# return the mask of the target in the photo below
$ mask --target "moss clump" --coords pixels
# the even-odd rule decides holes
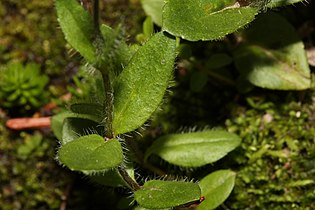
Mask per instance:
[[[274,100],[267,97],[251,97],[247,98],[248,106],[239,106],[233,110],[232,119],[225,121],[229,131],[236,133],[242,138],[242,143],[240,147],[234,154],[233,158],[236,163],[235,168],[237,175],[235,189],[226,204],[230,209],[301,209],[306,210],[315,208],[314,198],[315,199],[314,187],[315,183],[315,141],[314,137],[315,131],[314,119],[315,103],[315,99],[314,95],[310,97],[312,101],[303,103],[300,101],[292,98],[292,93],[288,93],[284,98],[273,93]]]

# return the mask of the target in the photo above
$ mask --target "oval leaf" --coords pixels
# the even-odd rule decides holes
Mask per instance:
[[[56,8],[59,22],[66,39],[72,47],[76,49],[88,62],[93,63],[95,62],[96,57],[95,53],[96,51],[93,45],[93,41],[94,31],[92,19],[88,13],[76,0],[56,0]]]
[[[198,210],[207,210],[214,209],[224,202],[227,199],[234,187],[236,173],[229,170],[220,170],[212,173],[203,178],[199,183],[199,185],[201,189],[202,194],[205,198],[205,200],[198,206]]]
[[[168,208],[177,206],[185,204],[190,202],[197,201],[200,199],[201,192],[199,186],[196,184],[191,182],[171,181],[167,181],[153,180],[145,183],[143,187],[139,190],[135,192],[135,199],[139,204],[141,206],[145,208],[151,209],[155,209]]]
[[[162,137],[155,141],[152,145],[147,151],[145,155],[145,161],[150,155],[154,154],[157,155],[163,159],[175,165],[186,167],[199,167],[216,161],[225,156],[229,152],[236,148],[240,143],[240,138],[234,134],[229,133],[224,131],[205,131],[203,132],[199,132],[183,134],[177,134],[167,135]]]
[[[301,90],[310,88],[311,78],[310,71],[303,43],[302,42],[296,33],[294,28],[282,17],[274,13],[268,13],[260,16],[251,26],[251,27],[242,34],[243,39],[247,41],[242,47],[235,51],[234,56],[236,66],[241,73],[242,77],[246,78],[253,84],[260,87],[265,88],[281,90]]]
[[[167,0],[163,10],[163,30],[168,32],[174,36],[178,36],[184,39],[192,41],[205,40],[214,40],[219,39],[237,30],[252,21],[258,12],[258,8],[246,7],[240,7],[235,4],[235,1],[226,1],[230,3],[222,8],[220,2],[200,0]]]
[[[119,165],[123,160],[123,155],[121,146],[118,140],[113,139],[106,141],[100,136],[95,134],[83,136],[62,146],[58,152],[58,160],[63,164],[72,170],[82,171],[86,173],[102,171],[106,170],[111,169]]]
[[[175,41],[161,33],[157,33],[142,47],[137,51],[126,68],[123,71],[115,81],[114,88],[114,108],[114,114],[113,129],[116,135],[135,130],[148,120],[151,115],[157,108],[161,102],[165,91],[172,74],[175,56]]]

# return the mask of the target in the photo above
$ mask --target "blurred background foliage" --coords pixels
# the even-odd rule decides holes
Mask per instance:
[[[182,170],[183,175],[196,176],[217,169],[230,168],[237,172],[236,186],[231,196],[220,208],[227,209],[315,209],[315,141],[315,115],[315,97],[314,88],[306,91],[273,91],[256,88],[245,94],[239,93],[233,81],[235,74],[229,52],[230,42],[226,40],[215,42],[183,42],[182,49],[177,62],[173,86],[167,96],[163,105],[153,118],[150,127],[142,133],[149,141],[165,133],[196,129],[222,127],[241,136],[243,140],[241,146],[227,157],[213,165],[194,170],[178,169],[171,165],[157,161],[163,167],[170,171],[175,170]],[[0,5],[0,69],[10,69],[10,65],[19,65],[22,72],[31,63],[37,66],[33,73],[24,76],[40,81],[30,87],[41,91],[34,96],[36,104],[27,103],[28,108],[17,106],[19,102],[6,100],[15,92],[5,92],[3,86],[11,86],[9,82],[5,82],[0,91],[2,95],[0,107],[0,209],[8,210],[15,209],[102,209],[128,209],[128,199],[121,200],[121,195],[128,196],[126,190],[100,187],[78,174],[73,174],[59,166],[54,159],[55,149],[58,144],[49,129],[19,132],[10,130],[5,127],[5,121],[13,116],[52,115],[51,111],[43,113],[42,106],[51,101],[56,102],[61,110],[66,104],[58,98],[68,92],[77,97],[89,95],[89,79],[83,79],[85,74],[80,70],[84,62],[71,49],[66,43],[58,26],[53,4],[53,0],[32,0],[28,1],[10,0],[1,0]],[[123,22],[126,26],[126,36],[130,44],[143,40],[136,36],[142,33],[142,24],[145,19],[145,15],[138,0],[104,0],[102,6],[102,21],[113,26]],[[276,11],[285,16],[296,29],[302,38],[307,49],[314,48],[315,37],[314,2],[310,1],[310,4],[302,3]],[[2,82],[5,77],[1,76]]]

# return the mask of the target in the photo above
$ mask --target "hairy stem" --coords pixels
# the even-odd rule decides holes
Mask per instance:
[[[129,175],[123,166],[119,166],[118,169],[118,170],[120,174],[124,180],[129,186],[130,188],[133,192],[139,190],[141,188],[139,184],[129,176]]]
[[[101,72],[105,91],[105,99],[104,103],[105,107],[104,106],[105,112],[105,118],[104,122],[105,126],[105,140],[110,139],[114,137],[112,126],[113,118],[113,112],[114,106],[113,108],[114,98],[114,93],[112,85],[112,80],[110,75],[103,63],[102,61],[104,45],[104,41],[105,41],[102,36],[101,33],[99,25],[99,0],[93,0],[93,12],[94,34],[95,38],[94,41],[94,45],[96,48],[97,61],[95,65],[96,68]]]
[[[114,92],[113,88],[109,74],[103,73],[102,71],[102,74],[105,92],[105,115],[105,138],[106,138],[110,139],[114,137],[112,125],[113,121],[114,103]]]

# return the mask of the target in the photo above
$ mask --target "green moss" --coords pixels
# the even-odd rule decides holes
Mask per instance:
[[[272,93],[273,100],[269,97],[251,97],[246,101],[250,101],[247,106],[237,106],[233,111],[233,115],[231,119],[226,121],[226,125],[230,131],[239,134],[242,139],[242,143],[239,149],[235,152],[233,157],[236,163],[235,168],[237,172],[236,186],[226,205],[228,208],[237,209],[315,209],[314,201],[315,197],[314,191],[315,161],[315,144],[314,135],[315,131],[314,120],[314,112],[315,110],[314,101],[306,102],[289,97],[295,94],[289,93],[284,98]]]
[[[0,128],[0,171],[1,175],[0,184],[1,197],[0,202],[1,209],[5,210],[18,209],[58,209],[62,201],[62,199],[70,182],[70,177],[58,166],[53,158],[55,152],[54,147],[55,147],[54,140],[43,137],[40,133],[37,132],[33,135],[22,133],[18,136],[10,135],[1,123]]]
[[[8,61],[31,62],[41,63],[47,73],[52,74],[60,73],[63,68],[67,63],[67,51],[63,37],[61,32],[58,28],[53,4],[53,0],[35,0],[27,1],[5,0],[1,2],[1,8],[0,17],[2,20],[0,23],[0,45],[3,51],[0,61],[2,63],[7,63]]]

